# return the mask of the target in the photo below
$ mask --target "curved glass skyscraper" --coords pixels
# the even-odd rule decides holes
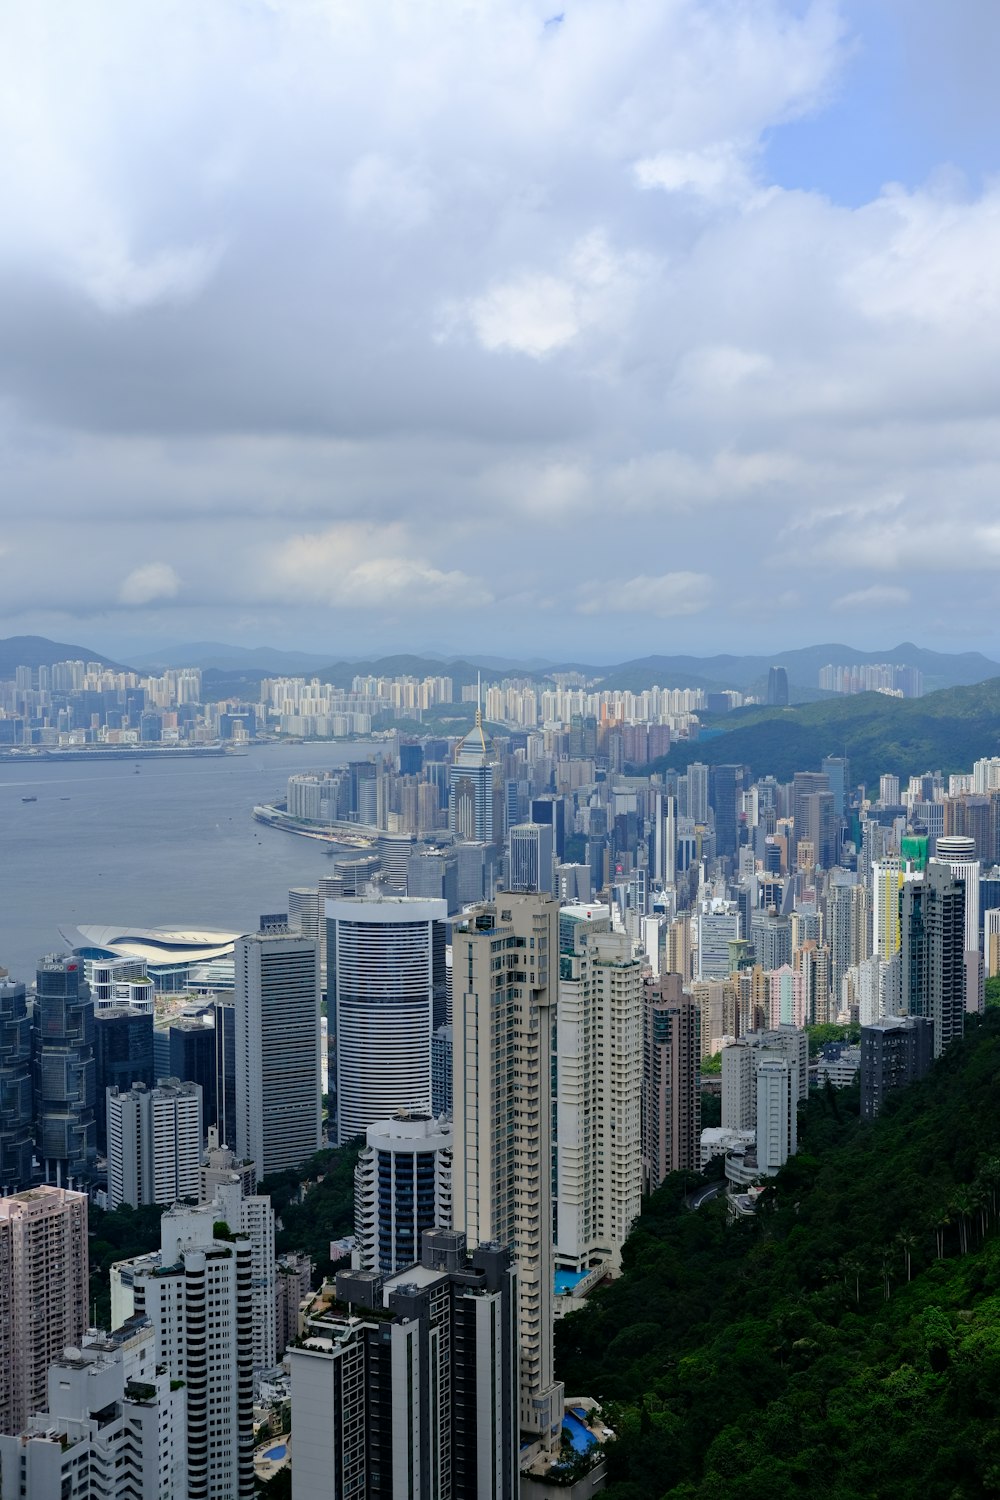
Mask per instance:
[[[400,1110],[425,1113],[431,1109],[431,1040],[434,1029],[446,1020],[445,924],[448,904],[442,899],[379,898],[326,900],[328,1001],[332,1076],[336,1089],[337,1139],[340,1144],[364,1134],[370,1124],[389,1119]]]
[[[31,1036],[25,986],[10,979],[4,970],[0,970],[0,1195],[21,1191],[30,1185],[32,1160],[33,1093],[31,1071]]]
[[[81,962],[74,958],[51,957],[44,960],[37,971],[33,1017],[35,1102],[37,1151],[47,1180],[64,1187],[91,1170],[96,1154],[95,1103],[94,1006]]]

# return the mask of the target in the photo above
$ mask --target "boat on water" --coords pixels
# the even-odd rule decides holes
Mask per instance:
[[[33,803],[38,801],[37,796],[33,795],[23,796],[21,799],[22,803]]]

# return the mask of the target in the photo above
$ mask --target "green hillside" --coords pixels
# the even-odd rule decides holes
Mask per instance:
[[[977,685],[945,689],[916,700],[895,699],[873,692],[785,709],[750,707],[707,722],[715,737],[675,745],[652,769],[684,769],[694,759],[710,764],[748,764],[755,776],[772,774],[779,780],[788,780],[796,770],[818,769],[823,756],[848,754],[852,783],[873,784],[884,771],[904,777],[930,770],[957,772],[969,769],[976,758],[1000,753],[1000,677]]]
[[[778,1500],[821,1495],[828,1500],[967,1500],[1000,1492],[1000,1011],[975,1020],[925,1081],[899,1093],[874,1126],[856,1120],[857,1094],[814,1093],[804,1111],[800,1151],[776,1180],[755,1221],[728,1223],[721,1202],[688,1212],[679,1176],[649,1199],[625,1249],[625,1275],[557,1326],[557,1372],[573,1394],[593,1394],[604,1402],[619,1439],[609,1448],[609,1500]]]

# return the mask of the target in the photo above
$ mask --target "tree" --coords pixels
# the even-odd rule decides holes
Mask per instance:
[[[910,1283],[912,1271],[912,1254],[918,1244],[914,1235],[909,1230],[901,1230],[896,1237],[896,1243],[902,1249],[906,1270],[906,1281]]]

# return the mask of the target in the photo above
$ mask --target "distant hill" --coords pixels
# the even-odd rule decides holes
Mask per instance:
[[[162,671],[168,668],[192,667],[229,673],[256,672],[262,675],[286,675],[291,676],[312,675],[329,664],[330,655],[281,650],[264,646],[249,648],[214,642],[197,642],[162,648],[135,658],[133,665],[137,671]]]
[[[826,665],[893,663],[918,667],[923,674],[925,691],[977,683],[1000,675],[1000,664],[977,652],[950,654],[931,651],[908,642],[869,652],[835,642],[791,650],[776,651],[769,655],[695,657],[658,655],[638,659],[604,669],[602,686],[638,691],[653,685],[741,690],[760,693],[765,690],[769,668],[773,665],[784,665],[788,674],[793,702],[819,699],[818,673]]]
[[[709,764],[747,764],[755,776],[771,773],[780,780],[788,780],[796,770],[818,769],[823,756],[848,754],[852,783],[874,784],[882,772],[893,772],[904,778],[928,770],[967,771],[976,758],[1000,753],[1000,681],[999,677],[976,685],[942,690],[916,700],[902,700],[875,693],[848,696],[786,709],[751,707],[711,720],[711,729],[723,731],[710,739],[676,744],[654,767],[684,769],[694,759]]]
[[[29,666],[35,669],[65,660],[93,661],[116,670],[128,670],[123,665],[86,646],[52,641],[42,636],[26,635],[0,639],[0,679],[13,679],[17,666]]]

